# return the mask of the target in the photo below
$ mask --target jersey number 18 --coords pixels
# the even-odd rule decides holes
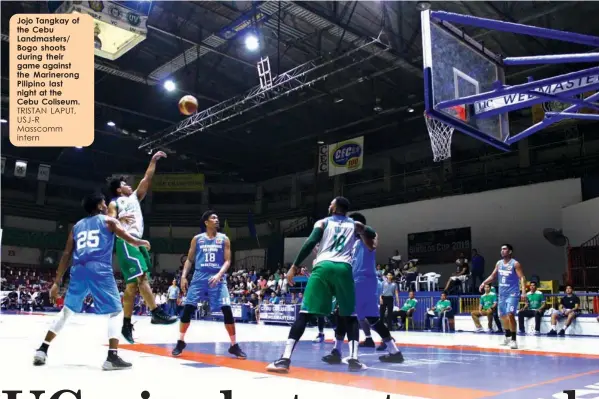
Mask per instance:
[[[329,250],[330,251],[340,252],[343,251],[345,242],[346,240],[346,236],[342,235],[334,235],[333,238],[333,242]]]
[[[204,254],[205,256],[205,261],[206,263],[211,262],[215,262],[216,256],[216,254],[212,252],[209,252]]]

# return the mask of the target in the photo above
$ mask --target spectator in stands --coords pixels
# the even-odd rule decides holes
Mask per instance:
[[[491,291],[491,287],[490,284],[485,284],[484,289],[484,293],[481,295],[479,309],[470,313],[476,327],[476,332],[482,332],[484,331],[479,320],[481,316],[486,316],[488,321],[488,331],[493,332],[493,319],[495,316],[495,321],[499,329],[501,330],[501,322],[498,317],[497,312],[497,295]]]
[[[279,304],[280,300],[280,297],[276,295],[276,293],[275,292],[271,292],[271,296],[269,302],[274,305],[275,305]]]
[[[409,290],[412,282],[416,281],[418,273],[418,269],[417,265],[418,259],[412,259],[407,262],[402,269],[401,273],[405,280],[406,286]]]
[[[169,287],[167,292],[168,300],[168,312],[171,316],[175,314],[177,310],[177,300],[179,296],[181,291],[177,284],[177,280],[173,279],[170,286]]]
[[[428,330],[431,328],[431,319],[437,316],[437,325],[433,326],[439,331],[441,331],[443,318],[448,318],[452,310],[451,306],[451,302],[447,298],[447,294],[444,290],[441,295],[440,299],[433,308],[429,309],[426,316],[425,325],[425,329]]]
[[[403,328],[406,322],[406,318],[412,316],[415,310],[416,306],[418,302],[415,298],[415,294],[414,291],[409,291],[409,297],[404,303],[400,310],[394,314],[394,318],[399,317],[400,321],[399,329]]]
[[[470,274],[469,269],[468,261],[465,257],[463,253],[460,253],[460,255],[456,261],[457,266],[457,270],[448,280],[445,287],[444,291],[449,291],[449,290],[453,283],[461,283],[467,280]]]
[[[580,313],[580,298],[574,294],[572,286],[567,285],[565,291],[566,295],[561,300],[558,311],[555,309],[551,317],[551,323],[552,327],[550,332],[547,334],[550,336],[564,336],[567,329]],[[563,318],[567,318],[565,325],[558,333],[556,332],[557,320]]]
[[[303,294],[301,291],[298,295],[297,300],[297,304],[302,304],[303,300]]]
[[[393,255],[390,259],[389,257],[389,263],[392,267],[393,269],[398,268],[400,267],[401,263],[401,256],[399,250],[396,249],[395,252],[394,257]]]
[[[383,282],[382,286],[382,290],[380,300],[380,321],[384,321],[386,316],[387,325],[390,331],[394,329],[393,321],[393,313],[394,297],[399,305],[399,290],[397,285],[394,281],[394,276],[390,272],[387,276],[387,280]]]
[[[526,302],[523,308],[518,313],[518,324],[520,333],[525,333],[525,327],[524,318],[535,317],[535,334],[539,336],[540,332],[541,321],[546,305],[543,293],[537,290],[537,285],[535,281],[530,281],[530,289],[528,293]]]
[[[484,279],[484,266],[485,262],[484,257],[481,256],[476,249],[472,249],[471,268],[472,290],[471,292],[477,292],[477,289]]]

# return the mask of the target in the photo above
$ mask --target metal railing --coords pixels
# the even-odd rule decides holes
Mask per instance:
[[[581,246],[569,249],[568,258],[568,282],[573,285],[575,290],[599,290],[599,234],[598,234],[581,245]]]

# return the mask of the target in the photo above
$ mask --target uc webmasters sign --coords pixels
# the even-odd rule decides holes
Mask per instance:
[[[364,137],[363,136],[329,145],[328,147],[329,159],[329,166],[328,168],[329,176],[333,176],[346,173],[353,171],[362,169],[363,165],[364,147]]]

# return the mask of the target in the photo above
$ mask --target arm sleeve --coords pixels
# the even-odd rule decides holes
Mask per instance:
[[[308,257],[315,246],[319,243],[322,238],[323,234],[323,228],[314,228],[311,234],[308,238],[303,245],[294,261],[294,265],[299,265]]]
[[[367,238],[372,239],[376,238],[376,232],[369,226],[365,226],[365,229],[364,234]]]

